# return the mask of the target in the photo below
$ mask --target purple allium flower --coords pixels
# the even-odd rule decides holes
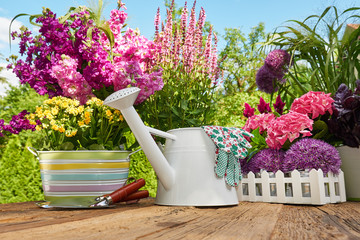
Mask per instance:
[[[277,91],[277,87],[275,85],[279,78],[265,65],[263,65],[258,71],[256,75],[256,83],[258,87],[259,90],[264,92],[270,94]]]
[[[240,159],[241,170],[242,174],[248,174],[250,172],[249,167],[248,158],[246,157],[247,158]]]
[[[264,99],[261,96],[260,99],[258,106],[257,104],[259,112],[262,113],[268,113],[273,111],[271,109],[268,102],[267,104]]]
[[[256,108],[252,108],[248,103],[243,104],[245,105],[245,108],[243,114],[246,118],[248,118],[254,115],[255,109]]]
[[[248,163],[248,169],[254,173],[260,172],[261,169],[265,170],[269,172],[277,172],[278,170],[282,170],[281,168],[284,158],[285,153],[283,150],[269,149],[268,148],[260,151],[252,158],[250,160]]]
[[[280,95],[278,95],[276,99],[276,100],[275,104],[273,104],[275,111],[281,115],[282,115],[284,106],[286,105],[284,104],[286,103],[282,102]]]
[[[325,175],[330,171],[336,174],[339,172],[341,161],[339,154],[335,147],[321,140],[317,139],[306,138],[300,140],[292,145],[285,155],[283,167],[284,172],[292,171],[296,169],[298,170],[313,169],[322,169]]]
[[[270,52],[267,56],[265,60],[265,65],[270,69],[277,75],[280,75],[286,72],[287,70],[287,68],[290,63],[291,56],[290,55],[287,51],[281,49],[277,49]]]

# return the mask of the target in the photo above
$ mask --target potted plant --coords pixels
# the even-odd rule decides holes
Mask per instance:
[[[36,131],[43,136],[42,143],[37,150],[33,148],[28,148],[39,160],[45,200],[50,201],[52,205],[69,206],[84,205],[96,196],[111,192],[121,187],[126,181],[128,176],[130,151],[123,150],[127,142],[125,134],[130,131],[120,112],[103,105],[101,99],[93,98],[82,105],[76,100],[59,96],[44,101],[42,105],[37,107],[35,113],[23,112],[13,118],[9,124],[1,124],[2,134],[15,134],[25,129]]]
[[[77,152],[81,152],[91,159],[99,158],[88,154],[89,150],[106,152],[113,151],[122,151],[121,159],[126,159],[129,154],[118,146],[126,140],[123,135],[127,129],[123,120],[115,124],[114,119],[120,120],[121,115],[109,109],[98,106],[99,102],[115,91],[131,86],[139,87],[141,91],[136,101],[138,105],[163,86],[162,79],[162,69],[155,64],[155,57],[158,50],[157,44],[147,39],[136,30],[130,28],[124,29],[127,13],[121,9],[126,9],[119,0],[117,9],[113,9],[110,14],[110,19],[106,21],[101,18],[102,1],[99,0],[98,9],[91,9],[83,6],[70,8],[65,15],[59,17],[49,9],[44,8],[42,14],[29,16],[30,23],[39,27],[39,34],[31,33],[27,27],[22,27],[19,32],[10,33],[14,39],[18,37],[21,57],[12,55],[8,58],[11,63],[8,67],[13,69],[21,84],[27,84],[39,94],[49,96],[50,101],[60,101],[65,105],[72,101],[72,108],[65,110],[73,111],[89,110],[75,116],[58,107],[60,103],[45,111],[64,111],[61,120],[54,122],[50,115],[45,117],[40,117],[40,112],[32,114],[29,120],[24,119],[25,112],[14,118],[12,123],[6,123],[2,122],[1,134],[10,133],[10,124],[15,123],[12,129],[18,131],[29,128],[42,128],[42,132],[50,140],[38,149],[49,151],[64,151],[72,156]],[[42,121],[37,126],[29,124],[25,125],[26,121],[36,120]],[[48,107],[54,103],[47,102],[43,107]],[[54,100],[53,97],[68,97],[60,99]],[[18,14],[14,19],[27,14]],[[113,117],[112,121],[106,117]]]
[[[331,133],[338,139],[342,146],[337,147],[341,156],[342,162],[342,168],[345,174],[345,181],[348,200],[353,200],[360,201],[360,191],[358,186],[360,182],[360,178],[358,176],[358,171],[360,168],[359,154],[360,154],[359,148],[360,142],[360,80],[356,80],[356,89],[353,91],[344,84],[340,85],[334,97],[333,110],[334,114],[329,121],[329,128]]]

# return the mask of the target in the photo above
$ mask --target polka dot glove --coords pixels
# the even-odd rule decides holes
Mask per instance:
[[[217,147],[216,151],[215,172],[218,177],[225,177],[226,184],[236,187],[241,179],[241,171],[240,160],[246,157],[248,153],[247,149],[252,147],[248,141],[245,137],[253,137],[253,135],[239,128],[230,127],[210,126],[203,126],[202,128],[215,144]]]

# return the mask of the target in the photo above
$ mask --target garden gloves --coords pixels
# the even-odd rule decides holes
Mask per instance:
[[[210,126],[203,126],[202,128],[215,144],[217,147],[216,151],[215,170],[215,174],[219,177],[225,177],[226,184],[236,187],[241,179],[241,172],[240,159],[244,159],[248,153],[247,149],[252,147],[248,141],[245,137],[253,137],[253,135],[239,128],[230,127]]]

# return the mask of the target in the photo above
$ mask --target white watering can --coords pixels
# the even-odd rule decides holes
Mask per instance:
[[[112,94],[105,99],[104,104],[114,108],[120,110],[155,171],[159,179],[156,199],[155,203],[159,205],[188,206],[213,206],[238,205],[238,200],[236,189],[227,185],[224,179],[216,176],[214,170],[216,146],[201,128],[186,128],[170,130],[165,132],[146,126],[143,122],[134,108],[133,105],[141,89],[134,87],[120,90]],[[150,134],[166,138],[165,146],[162,152]]]

